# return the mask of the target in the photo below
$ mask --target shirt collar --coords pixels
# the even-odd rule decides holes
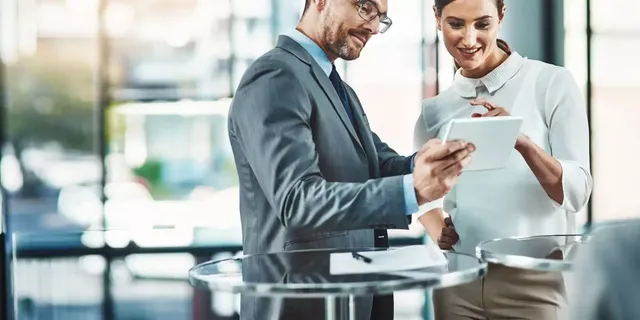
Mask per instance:
[[[507,81],[514,77],[524,64],[526,59],[514,51],[509,56],[503,63],[482,78],[476,78],[478,79],[464,77],[461,73],[461,68],[456,72],[453,84],[458,94],[465,98],[475,98],[477,95],[477,88],[483,86],[492,94],[505,85]]]
[[[292,29],[284,33],[284,35],[289,37],[295,41],[299,44],[311,55],[328,77],[332,70],[333,66],[324,51],[312,40],[300,31],[296,29]]]

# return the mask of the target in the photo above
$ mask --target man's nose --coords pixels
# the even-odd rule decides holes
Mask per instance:
[[[367,30],[372,35],[379,33],[381,23],[379,17],[376,17],[370,21],[366,22],[363,26],[363,28]]]
[[[477,31],[473,28],[468,28],[466,32],[465,33],[462,44],[466,47],[472,47],[476,44],[477,40]]]

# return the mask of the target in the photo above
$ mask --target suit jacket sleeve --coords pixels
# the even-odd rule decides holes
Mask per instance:
[[[404,156],[400,156],[396,151],[389,147],[386,143],[382,142],[378,135],[372,132],[374,143],[378,154],[378,158],[380,165],[380,172],[383,177],[395,176],[408,174],[412,172],[412,166],[413,156],[406,157]]]
[[[247,72],[236,93],[231,110],[229,131],[239,142],[249,164],[264,194],[286,228],[325,231],[376,228],[408,228],[404,210],[402,177],[390,177],[359,183],[327,182],[320,171],[310,121],[313,111],[312,101],[306,89],[287,64],[270,60],[258,60]]]

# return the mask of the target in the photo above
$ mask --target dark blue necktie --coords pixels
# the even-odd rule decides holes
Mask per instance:
[[[352,110],[349,101],[346,89],[334,65],[331,72],[329,77],[336,91],[351,122],[355,129],[357,124],[355,124]]]

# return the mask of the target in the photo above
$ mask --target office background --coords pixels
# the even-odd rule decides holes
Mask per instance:
[[[6,310],[25,319],[203,319],[213,315],[224,320],[233,316],[235,297],[197,293],[183,280],[189,267],[199,261],[228,256],[241,250],[236,174],[226,132],[226,113],[235,88],[244,70],[255,58],[271,48],[278,34],[296,25],[304,0],[0,0],[0,170],[7,273],[6,282],[14,287],[14,294],[4,297]],[[509,0],[502,38],[523,55],[568,67],[583,90],[591,126],[592,162],[595,189],[588,209],[579,215],[579,225],[637,216],[640,173],[637,164],[640,131],[634,124],[640,116],[633,98],[640,86],[634,57],[640,48],[639,1],[617,0]],[[452,82],[453,64],[437,35],[430,0],[390,0],[389,7],[394,24],[387,33],[373,38],[358,61],[338,63],[343,77],[358,92],[374,130],[400,153],[412,153],[412,132],[422,98],[433,96]],[[403,319],[419,319],[423,310],[423,293],[408,293],[400,312]],[[421,226],[414,225],[410,231],[393,231],[394,244],[422,242]]]

